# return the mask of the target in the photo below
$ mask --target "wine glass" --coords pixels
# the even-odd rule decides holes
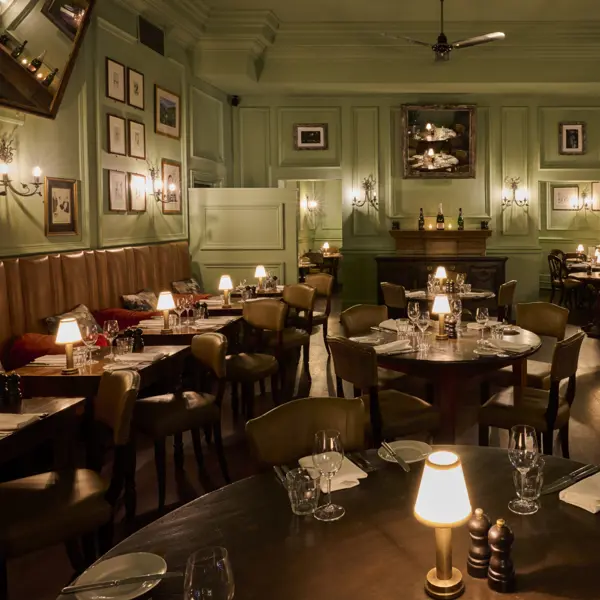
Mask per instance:
[[[218,600],[233,600],[235,589],[233,574],[227,550],[222,547],[211,547],[195,552],[187,559],[184,581],[184,600],[199,600],[203,599]]]
[[[514,468],[520,473],[522,485],[529,470],[533,468],[537,462],[539,454],[539,449],[537,437],[534,427],[527,425],[516,425],[511,428],[509,442],[509,447],[508,451],[509,459]],[[524,497],[523,488],[519,497],[514,499],[509,502],[508,507],[511,511],[517,514],[531,514],[531,502]]]
[[[417,319],[416,324],[420,332],[420,338],[419,347],[420,349],[424,347],[425,337],[424,335],[426,330],[430,327],[430,316],[429,311],[421,311]]]
[[[340,519],[345,513],[345,508],[331,503],[331,479],[338,472],[342,465],[344,457],[344,452],[340,432],[336,430],[320,430],[315,435],[312,458],[314,466],[327,481],[327,499],[326,504],[318,508],[314,514],[317,519],[323,521],[334,521]]]
[[[481,335],[478,344],[483,344],[484,336],[484,330],[488,322],[489,318],[489,311],[487,307],[481,307],[477,308],[476,315],[476,322],[481,325]]]
[[[413,328],[416,324],[416,320],[418,319],[420,312],[420,305],[418,301],[409,301],[407,308],[407,315],[409,319],[413,325]]]
[[[103,334],[109,342],[110,349],[110,353],[107,359],[110,360],[114,360],[115,356],[114,351],[113,342],[118,335],[119,331],[119,325],[117,320],[108,320],[104,322],[103,330]]]
[[[182,327],[182,323],[181,321],[183,312],[185,311],[185,298],[180,296],[176,299],[174,312],[177,314],[178,318],[178,323],[180,328]]]
[[[461,293],[464,291],[465,277],[465,273],[457,273],[456,279],[456,283],[458,288],[457,292]]]
[[[462,301],[456,297],[451,303],[451,310],[453,315],[457,322],[457,333],[459,330],[461,325],[462,317]]]
[[[184,305],[185,310],[187,315],[186,318],[188,325],[192,324],[191,323],[191,317],[190,312],[193,308],[194,300],[194,296],[190,294],[185,296]]]
[[[87,356],[86,363],[91,365],[96,363],[97,361],[92,360],[92,354],[93,348],[97,342],[100,332],[99,327],[94,323],[86,323],[88,324],[81,325],[80,328],[83,342],[86,346],[87,350]]]

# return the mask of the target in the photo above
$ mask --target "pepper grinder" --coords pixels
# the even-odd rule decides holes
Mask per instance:
[[[471,540],[471,544],[468,552],[467,569],[470,576],[477,578],[486,578],[488,575],[488,568],[490,560],[491,551],[489,546],[488,535],[491,525],[491,521],[481,508],[477,508],[468,522],[467,526]]]
[[[514,540],[514,534],[503,519],[498,519],[495,525],[489,529],[488,539],[491,550],[491,556],[488,571],[488,586],[493,590],[500,593],[509,593],[515,590],[516,577],[513,562],[511,558],[511,551]]]

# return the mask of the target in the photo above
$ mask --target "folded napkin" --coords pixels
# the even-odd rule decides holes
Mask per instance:
[[[149,352],[145,351],[141,353],[129,353],[115,356],[117,362],[137,364],[140,363],[146,363],[155,362],[165,357],[167,355],[162,352]]]
[[[2,413],[0,416],[0,432],[10,432],[18,430],[40,419],[45,415],[41,414],[10,414]]]
[[[406,297],[411,298],[425,298],[426,296],[426,292],[422,290],[417,290],[415,291],[407,291],[405,294]]]
[[[486,297],[489,293],[481,292],[466,292],[459,294],[460,297],[467,298],[482,298]]]
[[[488,341],[489,345],[500,350],[505,350],[513,352],[525,352],[531,349],[532,347],[531,345],[522,343],[516,343],[511,341],[505,340],[500,340],[492,339]]]
[[[164,321],[162,318],[157,320],[151,319],[143,320],[138,323],[138,327],[145,329],[162,329],[164,325]]]
[[[344,457],[341,468],[333,477],[331,481],[331,492],[351,488],[359,485],[359,479],[367,478],[367,473],[357,466],[346,457]],[[300,466],[308,470],[314,479],[318,478],[319,474],[314,465],[312,456],[302,458],[298,461]],[[321,489],[325,494],[327,490],[327,482],[325,478],[321,478]]]
[[[374,346],[374,349],[377,354],[385,354],[389,355],[409,349],[411,345],[410,340],[405,339]]]
[[[560,500],[588,511],[592,513],[596,513],[600,511],[600,472],[594,475],[582,480],[563,490],[559,494]]]
[[[36,358],[29,366],[41,366],[62,367],[66,367],[66,355],[63,354],[59,355],[45,355],[41,357]]]
[[[468,330],[476,330],[478,331],[485,327],[484,326],[484,325],[477,323],[472,322],[468,322],[466,326]]]
[[[367,334],[369,335],[349,337],[350,341],[363,344],[375,345],[381,338],[375,334]]]
[[[397,333],[396,320],[392,319],[387,319],[379,324],[380,328],[389,330],[395,332],[393,333]]]

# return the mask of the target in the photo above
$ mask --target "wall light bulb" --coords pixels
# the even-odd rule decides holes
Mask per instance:
[[[169,191],[172,192],[176,191],[176,185],[174,183],[170,183],[168,187]]]
[[[40,167],[39,166],[35,166],[32,172],[34,177],[38,178],[40,177],[42,172]]]
[[[9,170],[8,164],[4,163],[0,163],[0,175],[7,175]]]
[[[163,184],[161,179],[155,179],[154,182],[154,189],[156,192],[160,192],[162,189]]]

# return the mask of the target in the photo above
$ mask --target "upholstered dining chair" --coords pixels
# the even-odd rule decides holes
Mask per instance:
[[[582,282],[576,279],[569,278],[563,260],[556,255],[548,254],[548,261],[551,283],[551,293],[550,302],[553,302],[556,291],[560,289],[559,305],[573,305],[573,298],[576,290],[582,287]]]
[[[214,376],[217,389],[215,394],[177,390],[175,392],[151,397],[139,398],[135,405],[134,418],[134,428],[154,441],[155,463],[157,477],[159,510],[164,509],[166,493],[166,438],[190,431],[195,455],[199,469],[203,469],[201,430],[211,430],[214,437],[215,448],[223,476],[226,482],[230,481],[222,443],[221,424],[221,406],[225,390],[227,339],[220,333],[212,332],[194,336],[190,349],[200,367]]]
[[[90,429],[86,442],[94,457],[101,458],[103,453],[98,450],[102,436],[97,434],[93,425],[106,430],[114,447],[111,481],[107,482],[98,474],[102,464],[89,465],[95,468],[46,472],[0,484],[0,600],[8,599],[7,561],[62,542],[66,545],[68,556],[76,573],[80,573],[97,558],[96,542],[101,553],[112,547],[112,524],[115,504],[124,488],[132,484],[135,466],[135,448],[131,446],[130,429],[131,418],[139,387],[139,374],[133,371],[125,370],[103,374],[97,395],[92,404]]]
[[[340,316],[340,320],[346,337],[352,337],[369,333],[370,328],[377,326],[382,322],[388,319],[388,308],[384,305],[378,305],[360,304],[351,307],[342,312]]]
[[[329,341],[332,353],[336,378],[337,397],[344,397],[343,380],[353,384],[355,396],[360,396],[365,404],[368,428],[374,444],[378,446],[383,439],[390,439],[418,432],[427,432],[431,434],[439,428],[440,422],[439,412],[426,402],[414,396],[394,390],[380,390],[376,354],[373,347],[355,342],[341,337],[330,337]]]
[[[359,399],[347,399],[324,397],[311,397],[291,401],[275,408],[263,415],[247,422],[246,431],[253,454],[260,464],[271,466],[296,463],[301,457],[312,455],[315,433],[320,430],[331,429],[339,431],[345,452],[365,449],[365,422],[363,402]]]
[[[549,390],[543,390],[527,387],[523,388],[521,397],[515,397],[515,387],[507,388],[490,398],[479,410],[479,445],[487,446],[489,442],[489,427],[508,429],[519,424],[525,424],[534,427],[542,441],[543,452],[549,455],[553,454],[553,432],[559,429],[563,457],[569,458],[569,420],[571,407],[574,401],[576,384],[576,374],[581,346],[585,336],[585,332],[578,332],[569,338],[558,342],[554,350],[551,368]],[[568,379],[568,383],[565,394],[561,394],[561,382]]]
[[[380,285],[382,292],[385,305],[397,313],[396,316],[400,317],[405,317],[407,304],[406,294],[404,286],[387,282],[382,282]]]
[[[312,323],[313,326],[322,325],[322,331],[324,344],[329,355],[330,353],[327,341],[328,331],[328,321],[331,310],[331,305],[334,282],[334,277],[326,273],[307,275],[305,279],[305,283],[310,286],[315,288],[316,292],[315,306],[317,302],[324,302],[323,310],[313,312]]]
[[[502,284],[499,289],[498,293],[497,304],[498,311],[497,312],[497,317],[499,322],[506,320],[510,322],[512,318],[512,309],[514,302],[514,298],[516,290],[517,282],[515,279]]]

